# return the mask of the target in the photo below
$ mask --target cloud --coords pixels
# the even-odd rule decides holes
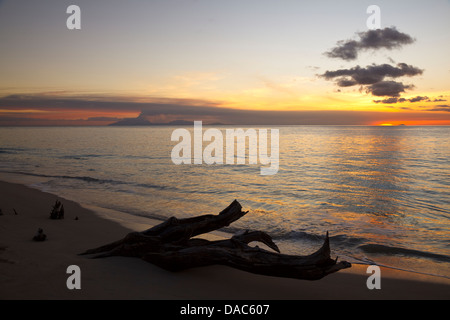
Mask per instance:
[[[394,81],[381,81],[366,87],[366,93],[370,93],[375,96],[382,96],[399,97],[401,92],[405,92],[406,89],[411,89],[415,86],[411,85],[404,85],[403,83]]]
[[[381,81],[386,77],[396,78],[404,76],[413,76],[422,74],[423,70],[413,66],[404,63],[400,63],[395,67],[389,64],[375,65],[375,64],[362,68],[358,66],[348,69],[341,69],[334,71],[327,71],[323,74],[321,76],[328,80],[340,77],[338,81],[344,80],[353,83],[353,85],[361,85],[374,84]]]
[[[420,108],[421,112],[429,112],[427,111],[436,112],[450,112],[450,105],[443,105],[427,106],[422,105],[417,107],[418,108]],[[412,109],[414,108],[403,106],[386,106],[389,108],[404,110],[417,110],[416,108]]]
[[[399,97],[400,93],[406,91],[404,90],[413,88],[413,85],[405,85],[401,82],[384,80],[387,78],[391,78],[393,79],[405,76],[411,77],[422,74],[423,70],[405,63],[399,63],[395,66],[385,64],[377,65],[373,64],[364,68],[358,66],[347,69],[340,69],[333,71],[327,71],[320,76],[328,80],[332,80],[336,79],[337,86],[342,87],[348,87],[358,85],[362,85],[366,92],[376,96],[380,96]]]
[[[146,98],[146,102],[140,102],[138,98],[134,97],[114,96],[107,95],[103,96],[99,95],[53,96],[49,96],[41,94],[15,94],[2,97],[0,97],[0,109],[18,110],[29,109],[36,109],[48,111],[69,110],[83,110],[90,111],[94,110],[113,111],[139,112],[144,109],[149,108],[154,109],[158,107],[162,109],[172,106],[179,106],[183,105],[190,106],[200,106],[219,107],[222,103],[215,101],[196,99],[182,99],[159,97]]]
[[[450,105],[438,105],[436,106],[435,106],[431,108],[427,109],[427,111],[431,111],[446,112],[450,112]]]
[[[391,50],[393,49],[400,48],[404,45],[410,44],[416,41],[410,35],[400,32],[394,27],[389,27],[382,29],[370,30],[357,33],[359,40],[342,40],[337,42],[337,46],[326,52],[325,55],[332,58],[339,58],[347,61],[354,60],[357,58],[360,51],[372,49],[372,50],[385,49]]]
[[[402,98],[398,98],[392,97],[394,98],[389,98],[381,100],[373,100],[373,102],[378,103],[389,104],[396,103],[400,103],[408,101],[412,103],[422,101],[431,102],[430,98],[429,98],[426,96],[415,96],[417,97],[409,98],[410,99]],[[441,101],[443,100],[439,100],[435,99],[434,101]]]
[[[423,74],[424,70],[414,66],[403,63],[395,63],[393,59],[388,56],[388,60],[393,64],[373,64],[363,68],[358,65],[356,67],[350,68],[328,71],[318,76],[328,80],[332,80],[340,88],[359,86],[359,92],[365,92],[376,97],[386,97],[388,98],[372,101],[376,103],[389,104],[403,103],[407,101],[413,103],[422,101],[429,102],[447,101],[441,96],[433,100],[426,96],[418,96],[407,99],[399,96],[406,91],[415,87],[413,84],[406,84],[396,79],[402,77],[411,77]],[[388,50],[397,49],[416,41],[408,34],[399,31],[394,27],[388,28],[372,30],[356,33],[358,38],[338,41],[336,46],[324,54],[331,58],[337,58],[348,61],[354,60],[358,58],[359,53],[369,50],[376,51],[384,48]],[[445,104],[434,108],[441,110],[446,109]]]
[[[110,122],[117,121],[121,120],[121,118],[113,117],[90,117],[85,121],[95,121]]]
[[[193,100],[191,104],[186,100],[176,100],[168,98],[157,98],[158,102],[146,102],[126,101],[122,98],[118,101],[108,96],[102,98],[98,95],[95,100],[85,100],[78,97],[69,97],[54,99],[47,97],[33,97],[29,95],[19,95],[14,99],[0,98],[0,126],[19,125],[104,125],[113,120],[114,116],[121,117],[133,110],[139,110],[135,118],[130,118],[134,124],[139,120],[153,120],[150,122],[168,122],[176,120],[202,120],[205,124],[218,122],[228,125],[259,125],[263,126],[290,125],[365,125],[383,121],[388,117],[393,120],[404,121],[409,120],[413,121],[423,119],[425,111],[447,111],[443,112],[430,113],[428,120],[443,121],[450,121],[450,107],[446,105],[437,105],[431,110],[424,110],[419,112],[412,110],[406,114],[402,113],[366,111],[309,110],[301,111],[281,111],[238,109],[219,107],[213,102],[208,105],[206,100],[200,106],[200,100]],[[57,111],[58,115],[62,117],[67,109],[68,114],[75,112],[98,110],[104,112],[104,117],[98,112],[99,116],[73,120],[68,119],[54,118],[53,111]],[[38,114],[29,114],[22,112],[30,109],[30,105],[37,110],[51,110]],[[21,111],[16,115],[9,113],[2,114],[1,109]]]
[[[410,99],[406,99],[410,102],[417,102],[425,100],[429,100],[430,99],[426,96],[417,96],[415,97]]]
[[[373,102],[377,103],[390,104],[397,103],[399,99],[395,97],[390,97],[392,98],[389,98],[381,100],[373,100]]]
[[[354,80],[342,78],[337,80],[337,85],[340,87],[348,87],[353,86],[359,84]]]

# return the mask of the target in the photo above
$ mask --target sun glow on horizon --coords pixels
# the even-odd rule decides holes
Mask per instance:
[[[444,120],[430,119],[426,119],[426,117],[423,118],[425,119],[413,119],[409,120],[405,119],[401,120],[383,121],[374,122],[369,125],[376,126],[388,127],[397,126],[448,126],[450,125],[450,121],[443,119]]]

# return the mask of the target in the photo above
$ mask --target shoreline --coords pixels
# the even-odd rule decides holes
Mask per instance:
[[[94,259],[77,255],[84,251],[122,238],[131,231],[142,231],[141,224],[134,222],[126,226],[110,217],[105,219],[105,214],[93,211],[73,201],[19,184],[0,181],[0,208],[4,214],[0,218],[0,298],[5,300],[40,299],[159,299],[168,300],[181,299],[234,300],[238,299],[259,300],[336,299],[450,299],[450,280],[444,278],[381,267],[381,290],[369,290],[366,285],[368,276],[365,265],[354,265],[349,269],[343,270],[317,281],[310,281],[271,277],[253,274],[223,266],[210,266],[172,273],[135,258],[117,257]],[[66,272],[69,265],[78,265],[81,270],[81,290],[69,290],[65,283],[69,276]],[[50,209],[57,198],[65,205],[65,220],[49,220]],[[49,239],[43,242],[31,241],[38,228],[42,228]],[[220,233],[208,236],[220,238]],[[151,219],[141,218],[150,223]]]

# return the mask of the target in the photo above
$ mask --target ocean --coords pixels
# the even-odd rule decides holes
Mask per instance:
[[[223,230],[232,233],[245,229],[267,231],[280,247],[282,253],[308,255],[320,246],[327,231],[330,235],[332,256],[354,263],[373,264],[450,278],[450,127],[410,126],[377,127],[373,126],[286,126],[276,127],[279,131],[279,171],[272,175],[260,175],[260,164],[173,164],[170,153],[177,142],[171,141],[171,135],[177,126],[150,126],[142,127],[0,127],[0,179],[17,182],[76,201],[84,205],[120,214],[124,219],[136,217],[163,219],[173,216],[182,218],[202,214],[217,214],[236,198],[248,214]],[[233,126],[216,126],[222,131]],[[256,128],[274,128],[269,125]]]

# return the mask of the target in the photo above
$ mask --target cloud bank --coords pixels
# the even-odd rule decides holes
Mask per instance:
[[[135,111],[137,117],[124,119],[131,125],[145,125],[159,123],[168,123],[181,120],[188,121],[201,120],[206,124],[212,124],[221,123],[227,125],[313,125],[366,125],[381,121],[387,117],[392,117],[392,113],[355,111],[320,110],[286,111],[238,109],[217,106],[217,102],[200,101],[176,100],[162,98],[154,99],[158,102],[145,102],[119,101],[107,97],[103,99],[97,96],[95,100],[65,97],[51,98],[47,96],[16,95],[0,98],[0,126],[23,125],[105,125],[124,120],[110,115],[116,113]],[[52,113],[64,114],[64,112],[81,111],[95,110],[108,116],[87,117],[83,119],[72,120],[56,119],[52,118]],[[411,112],[407,117],[411,119],[422,119],[425,114]],[[439,104],[434,111],[448,111],[447,107]],[[442,113],[436,113],[436,117],[429,118],[435,120],[442,119]],[[405,119],[405,115],[398,114],[399,120]],[[43,111],[40,113],[32,113],[36,111]]]

